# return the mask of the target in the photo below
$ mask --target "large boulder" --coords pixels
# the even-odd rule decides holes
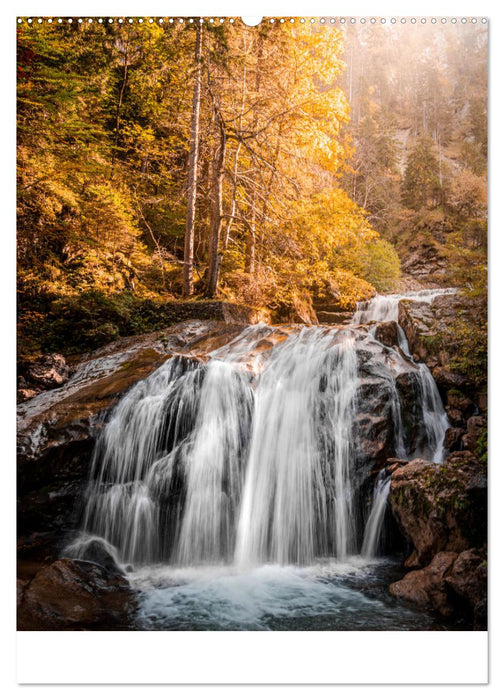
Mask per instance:
[[[113,573],[98,565],[87,561],[76,561],[69,559],[60,559],[47,566],[41,568],[31,581],[26,584],[20,583],[18,590],[18,630],[117,630],[130,628],[136,605],[133,593],[126,579],[118,573]]]
[[[469,549],[460,553],[449,551],[438,552],[427,566],[422,569],[411,571],[401,580],[393,583],[389,586],[389,591],[393,596],[411,603],[418,607],[431,609],[443,617],[450,617],[468,612],[473,629],[486,629],[487,617],[487,565],[484,550]]]
[[[451,570],[458,555],[453,552],[439,552],[433,559],[428,566],[423,569],[411,571],[401,580],[393,583],[389,586],[389,591],[393,596],[412,603],[421,608],[431,608],[444,617],[450,617],[455,610],[449,600],[449,589],[446,582],[446,576]]]
[[[486,470],[470,451],[455,452],[442,464],[435,464],[419,459],[407,463],[389,464],[388,468],[392,475],[389,499],[393,516],[412,550],[405,562],[406,567],[416,569],[388,588],[391,594],[422,607],[432,608],[443,617],[455,615],[470,619],[475,629],[484,629],[486,624],[486,557],[487,511],[487,481]]]
[[[466,602],[473,613],[473,624],[475,629],[486,629],[487,619],[487,559],[485,550],[472,549],[463,552],[459,555],[445,578],[446,585],[461,599]]]
[[[357,443],[357,457],[367,475],[372,471],[383,468],[388,458],[396,457],[397,451],[395,424],[395,414],[399,397],[396,386],[405,375],[417,370],[408,360],[394,350],[372,339],[363,332],[357,345],[357,353],[359,369],[359,385],[355,431],[359,436]],[[412,406],[416,405],[415,397],[411,402]]]
[[[475,546],[481,546],[486,541],[486,471],[470,452],[456,452],[442,465],[430,463],[420,459],[416,459],[396,469],[392,477],[389,498],[393,515],[405,537],[414,547],[420,564],[426,566],[439,551],[461,552]]]

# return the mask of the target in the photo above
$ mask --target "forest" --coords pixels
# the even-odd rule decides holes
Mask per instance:
[[[250,29],[239,22],[156,20],[91,20],[18,26],[18,310],[20,358],[57,350],[76,354],[120,337],[161,327],[160,309],[168,302],[219,298],[265,310],[271,320],[316,321],[316,308],[350,309],[376,292],[399,291],[428,257],[434,264],[420,272],[424,284],[454,284],[481,298],[486,282],[486,31],[470,26],[339,26],[278,21]]]

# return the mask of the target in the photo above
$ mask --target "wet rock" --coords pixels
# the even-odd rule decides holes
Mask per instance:
[[[451,570],[458,555],[454,552],[442,551],[435,556],[427,567],[407,573],[405,577],[389,586],[389,591],[393,596],[411,603],[421,608],[431,608],[444,617],[452,616],[455,608],[449,599],[449,590],[446,580],[446,576]]]
[[[445,578],[446,583],[462,600],[466,602],[473,612],[473,620],[475,629],[486,629],[487,574],[487,563],[485,553],[480,550],[472,549],[463,552],[458,556]]]
[[[401,373],[396,380],[396,385],[401,404],[402,424],[404,440],[410,454],[420,453],[425,446],[427,439],[421,403],[421,388],[419,382],[418,370]]]
[[[409,460],[393,458],[386,459],[387,463],[386,469],[388,476],[392,474],[399,468],[407,464]]]
[[[458,451],[462,449],[462,444],[461,439],[464,434],[464,429],[460,427],[450,427],[446,432],[445,436],[444,447],[448,452]]]
[[[61,385],[68,379],[71,373],[70,367],[68,366],[64,357],[61,354],[54,353],[41,356],[28,366],[24,375],[28,382],[45,389],[51,389]]]
[[[467,433],[462,438],[462,442],[463,448],[467,450],[476,451],[478,446],[478,442],[487,426],[487,421],[485,417],[480,415],[476,415],[469,418],[467,422]]]
[[[418,558],[418,554],[415,549],[406,559],[404,563],[404,567],[411,569],[416,569],[421,568],[421,565]]]
[[[387,346],[392,347],[398,345],[398,337],[397,324],[393,321],[376,324],[378,325],[375,328],[374,334],[376,339],[377,340]]]
[[[480,299],[456,293],[438,296],[429,304],[409,299],[400,300],[398,307],[398,320],[405,332],[412,355],[428,365],[439,388],[443,401],[447,402],[448,394],[452,389],[462,393],[475,404],[484,404],[486,394],[484,370],[482,367],[480,378],[471,373],[471,362],[461,363],[460,348],[460,334],[456,330],[462,323],[462,327],[480,329],[485,321],[485,310]],[[452,403],[452,407],[462,411],[465,417],[469,417],[466,408]]]
[[[102,567],[90,562],[61,559],[40,569],[31,581],[22,589],[18,609],[18,630],[117,630],[129,628],[136,604],[133,593],[126,579],[118,574],[109,572]]]
[[[451,426],[462,427],[462,428],[467,424],[461,411],[455,408],[448,407],[446,411],[449,422],[450,421]]]
[[[71,545],[65,549],[65,553],[69,558],[96,563],[110,573],[122,575],[124,572],[117,562],[117,553],[112,545],[101,538],[92,536],[85,539],[79,539]]]
[[[460,389],[468,386],[468,381],[464,376],[438,366],[439,367],[434,367],[432,373],[438,387],[446,393],[452,389]]]
[[[352,318],[353,314],[352,312],[332,311],[325,309],[323,310],[317,310],[317,316],[319,324],[336,325],[341,325],[350,322]]]
[[[439,551],[461,552],[474,546],[481,546],[486,540],[486,476],[483,468],[470,452],[455,452],[441,466],[417,459],[395,470],[392,476],[389,499],[394,517],[404,535],[417,551],[419,562],[426,566]]]
[[[468,418],[475,413],[476,408],[474,403],[464,394],[460,391],[452,388],[447,391],[447,406],[461,411],[465,418]]]
[[[430,350],[430,345],[437,331],[433,329],[435,318],[431,303],[407,299],[399,300],[398,309],[398,322],[404,331],[412,354],[417,356],[420,361],[425,362],[428,357]]]

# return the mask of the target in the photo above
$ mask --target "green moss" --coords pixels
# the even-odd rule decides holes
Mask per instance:
[[[479,437],[477,443],[476,452],[479,460],[482,465],[486,466],[488,461],[488,433],[486,428]]]

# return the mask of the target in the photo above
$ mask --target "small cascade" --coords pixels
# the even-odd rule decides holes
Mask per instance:
[[[406,292],[401,294],[381,295],[377,295],[368,301],[358,303],[357,308],[352,320],[352,324],[360,324],[374,322],[398,321],[398,304],[401,299],[408,299],[421,302],[430,303],[438,296],[454,294],[457,292],[457,288],[443,288],[437,289],[422,290],[413,292]]]
[[[391,476],[387,474],[384,468],[379,473],[375,483],[372,507],[365,527],[363,543],[361,552],[363,557],[367,559],[376,557],[381,534],[383,529],[383,524],[390,487]]]
[[[444,440],[446,431],[450,426],[447,416],[442,403],[440,395],[432,375],[426,365],[422,364],[418,364],[419,371],[415,376],[419,386],[420,399],[426,436],[426,446],[416,451],[414,456],[418,456],[431,461],[439,463],[443,461],[444,449]]]

